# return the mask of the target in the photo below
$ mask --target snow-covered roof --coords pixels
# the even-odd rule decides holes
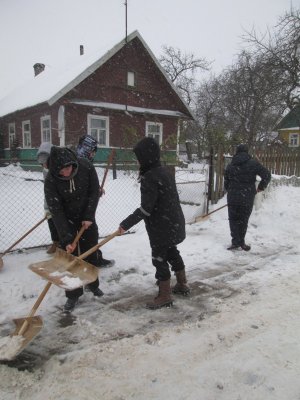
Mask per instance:
[[[101,51],[101,56],[99,59],[99,52],[89,57],[85,56],[78,56],[76,60],[68,63],[68,65],[60,68],[47,66],[43,72],[29,80],[22,86],[14,90],[8,95],[0,100],[0,117],[11,113],[20,110],[46,102],[50,105],[54,103],[80,83],[101,66],[122,48],[126,43],[125,38],[105,53]],[[138,31],[135,31],[127,37],[127,43],[138,37],[148,52],[173,89],[182,101],[186,108],[188,114],[192,116],[192,112],[184,102],[176,88],[170,80],[158,61],[141,36]]]

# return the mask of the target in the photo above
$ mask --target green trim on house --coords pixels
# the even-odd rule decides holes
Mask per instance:
[[[37,153],[38,149],[23,149],[19,148],[15,150],[4,150],[4,161],[15,162],[19,162],[21,167],[27,170],[40,171],[41,169],[40,165],[37,162]],[[137,166],[135,155],[131,149],[115,149],[115,159],[119,170],[122,164],[129,166],[130,165]],[[166,151],[161,151],[161,159],[164,164],[171,165],[177,165],[177,156],[175,150],[170,150]],[[106,164],[106,163],[111,151],[111,148],[100,148],[97,152],[93,162],[96,164]]]

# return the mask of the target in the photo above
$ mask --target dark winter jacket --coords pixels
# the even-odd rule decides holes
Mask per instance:
[[[63,246],[72,243],[74,236],[74,225],[79,224],[83,221],[95,221],[95,215],[99,197],[99,183],[97,174],[93,165],[86,159],[77,159],[76,155],[68,148],[61,148],[52,146],[49,159],[49,172],[46,178],[44,187],[46,200],[54,222],[59,234],[60,240]],[[73,169],[70,177],[63,177],[59,175],[59,171],[64,167],[72,164]]]
[[[225,171],[224,181],[224,185],[227,192],[228,205],[239,205],[252,206],[253,204],[256,193],[256,175],[260,176],[261,180],[258,186],[258,190],[261,191],[265,189],[270,181],[271,175],[269,171],[257,161],[250,156],[247,151],[247,147],[240,145],[238,148],[237,153],[233,156],[232,161],[227,167]]]
[[[158,246],[163,246],[170,247],[178,244],[185,239],[185,222],[183,213],[180,204],[175,181],[166,168],[161,166],[160,161],[160,150],[158,145],[154,139],[147,137],[139,142],[133,150],[140,164],[141,190],[141,206],[138,208],[120,224],[123,229],[127,230],[144,219],[150,242],[151,247]]]

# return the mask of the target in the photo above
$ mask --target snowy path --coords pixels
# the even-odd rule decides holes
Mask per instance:
[[[189,298],[176,297],[173,307],[152,312],[144,309],[145,302],[155,294],[154,276],[149,257],[149,250],[145,233],[118,238],[106,246],[104,254],[116,258],[116,266],[100,271],[101,287],[106,295],[97,301],[87,291],[72,315],[68,317],[63,316],[60,310],[65,300],[63,290],[53,286],[39,309],[44,321],[44,329],[15,361],[1,364],[0,400],[84,399],[97,398],[108,400],[146,399],[231,400],[300,400],[300,347],[299,343],[300,323],[300,310],[299,306],[300,282],[299,255],[300,251],[299,212],[300,190],[296,188],[276,188],[264,202],[263,208],[253,213],[247,237],[252,246],[251,252],[230,252],[226,250],[229,238],[226,208],[207,221],[187,227],[188,237],[180,247],[186,263],[192,294]],[[5,258],[5,269],[1,274],[0,301],[4,306],[0,321],[0,336],[8,335],[12,329],[11,318],[25,316],[45,283],[19,264],[27,264],[45,258],[45,253],[40,250],[34,253],[12,255]],[[23,372],[12,366],[26,367]]]

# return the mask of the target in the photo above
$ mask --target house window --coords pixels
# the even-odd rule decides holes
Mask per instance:
[[[289,146],[292,147],[298,147],[299,145],[299,134],[297,133],[294,133],[290,134]]]
[[[88,114],[88,134],[92,136],[97,140],[99,145],[102,147],[108,147],[109,145],[109,118],[105,117]]]
[[[50,142],[51,144],[51,120],[50,116],[43,116],[45,117],[41,117],[41,142]]]
[[[127,85],[133,87],[135,86],[135,73],[130,71],[128,71],[127,74]]]
[[[15,123],[9,123],[8,127],[9,133],[9,148],[12,148],[14,144],[16,138]]]
[[[27,121],[23,121],[22,124],[23,143],[23,148],[30,148],[31,146],[31,125],[29,120]]]
[[[146,122],[146,136],[152,137],[153,138],[157,141],[160,146],[162,142],[163,128],[163,124],[161,123],[150,122]]]

